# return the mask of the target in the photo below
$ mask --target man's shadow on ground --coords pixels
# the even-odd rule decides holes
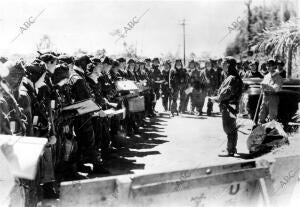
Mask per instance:
[[[235,157],[247,160],[252,159],[254,159],[260,157],[269,153],[273,151],[271,150],[274,148],[270,147],[267,147],[263,148],[256,152],[248,153],[237,153],[235,156]]]
[[[134,173],[133,170],[138,169],[145,169],[145,163],[136,163],[135,157],[142,157],[160,154],[160,152],[155,150],[149,150],[158,145],[168,142],[170,142],[166,140],[167,136],[163,133],[165,132],[164,126],[166,126],[166,121],[164,116],[159,115],[159,116],[149,119],[144,123],[143,127],[140,128],[138,133],[130,137],[122,138],[119,140],[120,146],[112,152],[110,158],[105,161],[105,166],[110,172],[109,176],[113,175],[130,174]],[[146,151],[140,151],[145,150]]]

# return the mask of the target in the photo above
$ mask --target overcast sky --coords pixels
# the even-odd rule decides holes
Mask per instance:
[[[50,37],[56,48],[60,51],[70,53],[80,48],[87,51],[96,51],[94,50],[105,48],[108,54],[117,54],[123,51],[123,41],[137,46],[137,54],[151,57],[158,56],[162,53],[182,54],[183,41],[182,38],[182,26],[179,25],[184,17],[186,20],[186,52],[188,57],[192,51],[198,55],[204,52],[208,52],[213,56],[218,56],[223,54],[226,46],[235,36],[234,32],[230,33],[223,41],[222,39],[228,32],[228,28],[232,22],[237,20],[237,18],[245,16],[245,5],[244,0],[213,0],[191,1],[109,1],[87,0],[0,0],[0,29],[1,33],[0,46],[0,53],[32,53],[36,51],[36,46],[42,36],[46,34]],[[122,32],[129,22],[135,17],[139,17],[146,12],[146,13],[140,20],[127,34],[126,39],[121,39],[117,42],[118,37],[111,34],[114,30],[120,29]],[[32,24],[21,34],[21,27],[25,28],[23,23],[33,19],[40,14]],[[254,4],[262,4],[264,1],[254,0]]]

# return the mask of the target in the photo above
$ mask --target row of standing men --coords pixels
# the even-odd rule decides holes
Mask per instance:
[[[201,111],[206,93],[212,93],[220,82],[216,83],[217,72],[209,65],[204,71],[197,70],[192,60],[189,65],[189,69],[184,68],[181,60],[176,60],[173,68],[171,68],[171,61],[167,61],[162,64],[162,69],[159,58],[147,59],[143,61],[128,60],[121,58],[114,60],[108,57],[102,59],[97,57],[85,55],[77,57],[51,52],[40,54],[32,63],[26,63],[22,60],[15,63],[7,62],[8,73],[7,77],[1,77],[0,116],[1,121],[0,128],[0,134],[14,134],[25,136],[48,137],[48,143],[43,153],[39,167],[37,180],[35,184],[41,185],[46,197],[57,197],[56,181],[72,179],[81,179],[87,177],[80,172],[85,172],[98,174],[109,173],[103,166],[104,161],[109,160],[111,149],[120,147],[118,137],[123,130],[129,136],[137,133],[145,117],[154,117],[156,102],[161,96],[165,110],[171,110],[172,114],[186,111],[188,100],[191,96],[192,106]],[[77,117],[66,116],[62,111],[63,107],[92,98],[103,110],[111,108],[117,109],[126,108],[126,116],[124,120],[121,116],[104,117],[87,114]],[[116,83],[120,80],[129,80],[144,83],[146,89],[139,94],[145,98],[145,111],[136,113],[128,112],[128,99],[124,98],[129,92],[116,90]],[[196,101],[195,94],[199,96],[199,92],[203,101],[202,106]],[[191,84],[196,89],[189,95],[186,91]],[[88,167],[85,163],[92,163],[94,167]],[[179,109],[177,105],[177,98],[180,97]]]
[[[186,69],[180,59],[176,60],[172,68],[172,61],[166,61],[161,64],[158,58],[151,60],[147,58],[143,61],[121,58],[114,60],[108,57],[102,59],[97,57],[85,55],[77,57],[52,53],[42,54],[31,63],[27,64],[21,61],[9,66],[9,73],[6,78],[1,78],[0,117],[1,121],[0,128],[0,134],[17,134],[27,136],[47,137],[49,141],[42,156],[37,184],[42,184],[46,196],[53,197],[57,195],[54,183],[61,180],[86,178],[80,172],[97,173],[109,173],[103,166],[103,162],[109,160],[111,149],[121,147],[118,138],[123,130],[128,136],[138,133],[139,127],[143,125],[144,117],[155,117],[155,108],[157,100],[161,97],[164,109],[173,115],[187,112],[187,107],[190,99],[192,112],[196,109],[195,113],[201,116],[205,98],[216,95],[219,87],[227,76],[221,68],[222,61],[206,61],[204,69],[200,70],[197,62],[191,61]],[[70,117],[63,115],[61,108],[86,99],[92,99],[104,110],[111,108],[119,109],[126,108],[126,115],[125,119],[120,116],[107,117],[95,116],[88,114],[77,117]],[[139,94],[145,98],[145,111],[133,113],[128,110],[128,99],[124,98],[130,91],[117,91],[116,82],[122,80],[129,80],[141,83],[147,88]],[[207,115],[211,115],[213,103],[208,98],[207,107]],[[85,163],[93,163],[93,168],[88,167]],[[179,98],[179,107],[176,105]]]

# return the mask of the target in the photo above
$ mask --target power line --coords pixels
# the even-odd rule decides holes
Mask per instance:
[[[184,18],[181,24],[180,24],[183,28],[183,60],[185,66],[186,61],[185,46],[185,29],[186,23]]]

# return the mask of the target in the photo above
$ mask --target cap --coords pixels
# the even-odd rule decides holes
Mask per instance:
[[[171,67],[171,62],[168,60],[167,59],[164,63],[164,65],[169,65],[167,66]]]
[[[267,65],[274,66],[275,64],[276,66],[275,61],[274,59],[271,59],[267,60]]]
[[[91,58],[91,62],[95,64],[97,64],[101,63],[101,59],[96,57],[92,57],[94,58]]]
[[[284,66],[285,64],[285,62],[281,60],[277,60],[276,63],[278,66]]]
[[[237,62],[234,57],[230,56],[226,56],[228,57],[225,57],[224,61],[231,65],[231,64],[235,64],[235,66]]]
[[[113,61],[112,67],[114,68],[119,66],[120,65],[118,61]]]
[[[86,64],[91,63],[91,61],[88,55],[84,55],[80,56],[76,58],[75,59],[75,63],[85,62]]]
[[[113,60],[111,58],[107,57],[105,57],[104,61],[103,59],[103,64],[105,64],[112,65],[113,64]]]
[[[136,62],[132,59],[129,59],[127,63],[128,64],[134,63]]]
[[[44,64],[36,63],[38,62],[33,62],[33,63],[26,65],[25,66],[25,73],[32,79],[33,79],[34,82],[40,78],[45,71],[46,73],[46,68]]]
[[[63,63],[70,64],[74,63],[74,57],[72,56],[64,55],[60,55],[58,58],[59,61]]]
[[[57,57],[51,54],[45,54],[41,55],[38,59],[39,59],[44,62],[46,63],[51,62],[52,62],[57,59]]]
[[[117,59],[117,60],[119,63],[126,62],[126,59],[122,57],[120,58]]]
[[[189,61],[188,65],[189,64],[190,65],[191,64],[195,64],[195,62],[196,61],[193,60]]]
[[[43,54],[50,54],[56,57],[60,56],[60,54],[52,51],[48,51],[50,52],[46,52]]]
[[[75,61],[75,65],[82,68],[84,70],[86,70],[86,66],[90,63],[91,63],[91,61],[89,57],[90,56],[84,55],[81,56],[76,58]]]
[[[158,58],[157,57],[153,59],[152,62],[160,62]]]
[[[23,77],[25,74],[25,69],[23,65],[20,61],[18,61],[11,65],[8,65],[9,75],[15,77]]]
[[[69,77],[69,69],[67,65],[65,64],[58,64],[55,68],[54,72],[51,78],[51,79],[54,85],[55,84],[56,84],[62,80]]]
[[[211,64],[215,65],[217,62],[217,60],[215,59],[210,59]]]

